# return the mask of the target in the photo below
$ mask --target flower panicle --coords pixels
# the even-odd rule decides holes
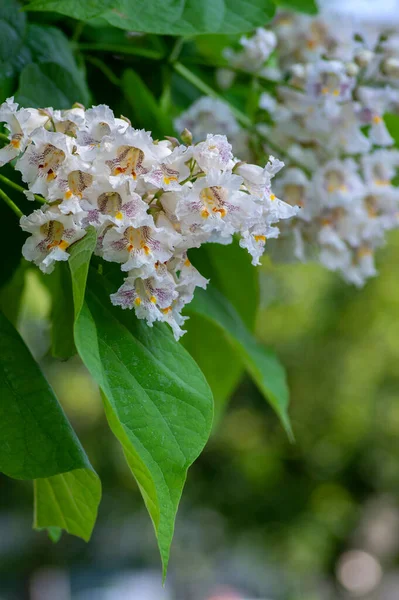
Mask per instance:
[[[239,235],[241,245],[253,256],[253,264],[258,264],[268,237],[278,237],[278,221],[297,215],[298,209],[277,198],[271,188],[271,180],[284,163],[272,157],[264,168],[244,162],[233,156],[232,148],[226,136],[208,133],[204,140],[193,144],[190,131],[184,131],[185,146],[174,137],[154,141],[148,132],[136,129],[124,118],[116,118],[108,106],[102,105],[85,110],[81,105],[68,110],[21,108],[10,98],[0,106],[0,119],[9,130],[9,144],[0,150],[0,165],[17,158],[16,167],[28,187],[27,196],[32,199],[36,193],[46,199],[46,204],[21,219],[21,228],[30,234],[22,249],[23,256],[46,273],[52,272],[55,262],[68,260],[70,246],[84,236],[90,225],[97,230],[96,254],[107,261],[118,263],[125,278],[120,288],[111,295],[111,302],[125,309],[132,309],[151,326],[156,320],[169,323],[177,339],[181,336],[185,319],[180,312],[190,302],[197,286],[205,288],[207,281],[190,262],[187,252],[208,242],[230,243],[234,235]]]

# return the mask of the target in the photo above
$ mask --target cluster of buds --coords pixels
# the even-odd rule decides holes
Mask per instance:
[[[102,105],[85,110],[81,105],[65,111],[21,108],[10,99],[0,106],[0,122],[6,122],[10,143],[0,150],[0,165],[18,157],[15,166],[28,186],[27,197],[32,200],[37,193],[47,201],[42,207],[21,218],[21,228],[31,234],[22,250],[24,258],[37,264],[43,272],[51,272],[55,262],[67,260],[69,247],[84,236],[90,225],[97,230],[96,254],[105,260],[118,263],[126,276],[122,285],[111,297],[113,304],[132,309],[151,326],[154,321],[167,321],[178,339],[182,333],[182,308],[192,299],[196,286],[205,287],[207,282],[190,262],[186,252],[207,242],[230,243],[234,234],[239,236],[241,245],[251,253],[254,264],[258,264],[267,238],[278,236],[277,222],[296,214],[297,210],[277,198],[271,191],[271,179],[284,164],[272,156],[264,168],[242,162],[234,158],[226,135],[208,135],[204,141],[193,145],[187,130],[183,137],[189,145],[180,144],[176,137],[155,142],[147,131],[134,129],[126,118],[116,118],[108,106]]]
[[[276,178],[276,190],[289,204],[301,207],[297,217],[284,225],[282,234],[276,243],[278,256],[285,254],[303,261],[316,259],[329,269],[340,272],[346,280],[359,286],[376,273],[374,262],[375,249],[384,243],[386,231],[399,226],[399,189],[393,183],[399,163],[399,152],[393,148],[394,142],[384,122],[384,114],[388,112],[399,113],[399,35],[385,25],[371,27],[350,19],[324,12],[315,17],[292,13],[280,12],[275,19],[268,37],[257,30],[251,38],[241,40],[241,53],[226,49],[225,56],[231,58],[232,69],[229,76],[225,69],[219,73],[218,81],[221,86],[231,85],[238,66],[254,76],[254,63],[259,81],[267,77],[269,91],[260,96],[256,135],[263,140],[264,152],[269,151],[268,141],[282,150],[287,166],[282,175]],[[234,149],[236,143],[245,159],[250,160],[250,143],[243,147],[243,131],[239,130],[231,139]],[[265,49],[265,39],[272,40],[274,35],[276,51],[271,62]],[[224,117],[216,131],[222,132],[226,122],[233,128],[228,108],[224,105]],[[253,56],[268,56],[262,65],[253,60],[245,64],[249,47]],[[195,107],[191,107],[191,118],[195,118]],[[179,123],[184,126],[184,114]]]

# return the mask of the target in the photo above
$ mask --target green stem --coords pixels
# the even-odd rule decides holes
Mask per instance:
[[[121,81],[113,72],[102,60],[92,56],[88,55],[84,55],[85,61],[95,66],[103,72],[103,73],[112,84],[118,87],[121,85]]]
[[[0,181],[1,181],[10,187],[18,191],[23,193],[27,190],[23,187],[13,181],[2,175],[0,175]],[[43,204],[47,203],[45,199],[42,196],[35,194],[34,195],[35,200]]]
[[[7,194],[1,189],[0,190],[0,198],[2,198],[6,204],[10,207],[17,216],[20,219],[23,215],[22,211],[15,204]]]
[[[180,54],[183,47],[185,41],[183,37],[177,37],[177,38],[173,47],[169,58],[169,62],[172,63],[176,62]]]
[[[237,108],[232,105],[225,99],[203,81],[199,77],[193,73],[182,64],[176,61],[173,65],[174,68],[179,74],[205,94],[211,97],[219,100],[225,103],[229,107],[231,112],[233,113],[237,120],[243,127],[250,128],[252,125],[251,119]]]
[[[135,55],[151,59],[158,60],[162,59],[165,56],[160,52],[156,50],[120,44],[104,43],[77,43],[73,46],[80,50],[111,52],[117,54],[122,54]]]
[[[82,21],[78,21],[73,33],[71,39],[73,42],[78,42],[83,32],[84,26],[85,28],[85,23]]]

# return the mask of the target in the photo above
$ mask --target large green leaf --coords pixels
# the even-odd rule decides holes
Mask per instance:
[[[240,247],[238,241],[234,240],[232,244],[227,245],[215,244],[203,244],[200,249],[191,250],[190,259],[193,263],[205,277],[209,278],[213,286],[219,290],[230,302],[235,308],[248,328],[252,330],[254,326],[259,302],[259,290],[258,271],[252,266],[250,255]]]
[[[90,536],[96,517],[101,494],[101,484],[53,392],[20,336],[1,312],[0,314],[0,470],[8,476],[21,479],[35,479],[35,515],[34,526],[39,529],[51,527],[60,527],[87,540]]]
[[[4,99],[13,92],[13,80],[23,67],[31,58],[29,49],[24,46],[24,39],[26,31],[26,15],[19,11],[19,4],[13,0],[7,0],[1,3],[0,10],[0,101]]]
[[[120,279],[119,268],[105,265],[102,275],[92,269],[89,275],[85,304],[81,304],[90,254],[94,248],[84,237],[71,251],[70,266],[74,291],[76,316],[75,329],[75,342],[80,356],[101,390],[110,427],[122,445],[127,461],[138,484],[156,532],[165,574],[173,535],[175,517],[188,469],[203,449],[211,429],[213,408],[212,395],[203,375],[195,363],[181,345],[176,342],[167,326],[158,324],[151,328],[143,321],[137,319],[132,311],[123,311],[110,303],[109,292],[115,290]]]
[[[306,13],[312,15],[318,14],[318,8],[316,0],[274,0],[279,7],[294,10],[300,12]]]
[[[17,94],[17,99],[21,104],[32,106],[47,106],[52,105],[58,108],[66,108],[76,101],[88,104],[90,97],[83,71],[79,68],[75,60],[67,38],[61,31],[55,27],[26,23],[26,15],[20,11],[20,4],[12,0],[8,0],[0,7],[0,102],[15,91],[17,76],[22,73]]]
[[[203,372],[212,391],[214,399],[214,428],[217,428],[228,401],[236,388],[244,372],[242,360],[235,350],[221,332],[220,327],[209,320],[198,314],[191,314],[185,325],[186,332],[181,341],[186,350],[192,355]]]
[[[48,288],[50,292],[52,300],[51,319],[51,325],[52,355],[57,358],[65,360],[76,354],[73,332],[74,320],[74,311],[71,280],[70,272],[67,264],[60,262],[55,267],[54,271],[49,275],[43,275],[42,279]]]
[[[53,392],[18,333],[1,312],[0,315],[0,440],[0,471],[11,477],[23,479],[31,479],[45,477],[78,469],[91,468],[87,458],[74,432],[64,414]]]
[[[76,86],[68,70],[63,70],[55,61],[41,64],[32,63],[27,65],[23,70],[20,76],[19,85],[15,95],[15,99],[21,106],[38,108],[50,106],[54,108],[63,109],[69,108],[76,102],[80,102],[85,105],[88,101],[88,95]]]
[[[190,259],[203,275],[210,279],[212,285],[220,291],[232,304],[247,327],[253,331],[259,300],[259,287],[257,270],[252,266],[250,257],[239,245],[236,239],[232,244],[225,246],[218,244],[207,244],[190,252]],[[215,405],[215,425],[216,425],[228,401],[241,378],[244,371],[243,362],[237,351],[221,333],[219,326],[198,313],[186,325],[187,333],[181,341],[199,365],[205,375],[214,395]]]
[[[245,326],[236,310],[218,290],[209,285],[207,290],[198,289],[192,302],[187,308],[187,312],[197,314],[217,325],[240,356],[247,370],[278,415],[289,436],[292,437],[291,427],[288,415],[289,393],[286,378],[285,370],[273,352],[259,344]]]
[[[35,502],[34,507],[34,528],[39,529],[49,529],[51,534],[52,528],[64,529],[69,533],[80,537],[87,541],[89,540],[96,520],[98,506],[101,498],[101,486],[99,478],[94,471],[89,468],[78,469],[43,479],[36,479],[34,483]]]
[[[94,1],[88,2],[82,2],[78,0],[34,0],[26,7],[31,10],[52,10],[62,14],[83,20],[87,20],[95,16],[102,16],[111,24],[117,27],[128,30],[171,35],[188,35],[204,33],[237,33],[251,30],[255,27],[264,25],[273,16],[275,7],[272,0],[203,0],[199,2],[195,0],[114,0],[108,3],[104,2],[98,3]]]

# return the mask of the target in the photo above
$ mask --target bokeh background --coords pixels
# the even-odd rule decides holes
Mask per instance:
[[[387,247],[378,253],[379,275],[360,291],[342,282],[339,277],[315,265],[273,265],[267,258],[260,270],[261,304],[255,333],[261,341],[275,349],[287,369],[291,395],[291,415],[296,441],[290,444],[277,419],[249,378],[244,374],[203,453],[190,470],[177,521],[167,583],[162,588],[160,563],[152,526],[120,448],[106,424],[98,391],[77,357],[63,363],[52,358],[49,351],[51,299],[47,288],[34,269],[27,269],[19,324],[22,334],[54,388],[103,483],[103,495],[97,524],[90,543],[65,535],[54,545],[45,533],[32,531],[32,484],[0,477],[0,600],[346,600],[352,598],[367,600],[397,600],[399,596],[399,234],[391,234]],[[121,104],[111,84],[97,71],[95,66],[87,75],[96,100],[116,108]],[[380,0],[378,14],[399,15],[397,0]],[[354,0],[339,4],[369,13],[372,0]],[[191,103],[197,93],[180,81],[181,96]],[[120,56],[111,56],[110,65],[117,72]],[[152,79],[146,62],[140,68]],[[160,76],[154,87],[163,85]]]

